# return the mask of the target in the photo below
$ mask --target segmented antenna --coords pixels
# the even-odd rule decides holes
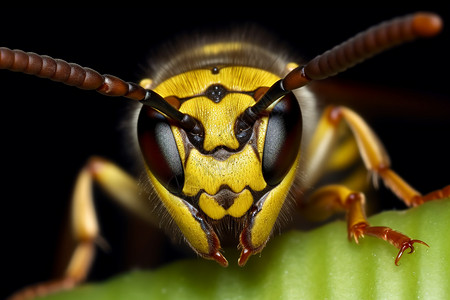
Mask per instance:
[[[321,80],[337,74],[385,50],[420,37],[430,37],[439,33],[442,28],[442,20],[438,15],[431,13],[416,13],[384,22],[378,25],[374,26],[333,48],[316,57],[306,64],[291,71],[285,78],[280,80],[273,85],[268,90],[255,105],[247,109],[242,117],[245,122],[253,124],[261,112],[282,96],[293,90],[306,85],[312,80]]]
[[[122,96],[133,100],[137,100],[146,105],[153,107],[173,120],[179,122],[181,127],[194,133],[201,133],[201,128],[197,121],[188,115],[182,113],[173,107],[158,94],[153,91],[147,90],[140,86],[134,83],[125,81],[112,75],[102,75],[92,69],[79,66],[78,64],[70,63],[60,59],[55,59],[48,56],[20,50],[13,50],[4,47],[0,47],[0,69],[7,69],[49,79],[82,89],[89,90],[95,90],[100,93],[109,96]]]
[[[40,55],[30,52],[25,52],[21,50],[13,50],[2,47],[0,49],[0,68],[37,76],[42,78],[46,78],[72,86],[87,90],[95,90],[105,95],[112,96],[123,96],[135,100],[143,100],[146,94],[146,90],[135,83],[126,82],[112,75],[101,75],[96,71],[89,68],[85,68],[73,63],[69,63],[60,59],[54,59],[45,55]]]

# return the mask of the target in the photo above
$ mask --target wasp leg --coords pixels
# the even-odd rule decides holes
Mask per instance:
[[[450,185],[441,190],[436,191],[423,196],[406,182],[390,168],[390,163],[389,158],[381,142],[375,134],[359,115],[349,109],[344,107],[333,109],[333,114],[335,114],[335,118],[343,117],[346,122],[350,127],[357,141],[360,152],[367,169],[374,172],[380,176],[387,187],[391,189],[407,206],[416,206],[428,201],[450,196]]]
[[[142,196],[136,181],[122,170],[110,162],[98,157],[92,157],[80,172],[76,180],[72,198],[71,217],[72,227],[76,245],[64,274],[61,278],[33,285],[25,288],[12,295],[8,300],[30,299],[60,291],[70,289],[74,287],[85,280],[91,267],[95,253],[95,244],[100,241],[98,224],[93,202],[92,185],[94,181],[100,185],[103,189],[113,196],[114,199],[127,208],[151,222],[151,210],[145,207],[144,201],[138,201]]]
[[[347,223],[348,237],[351,241],[352,237],[358,244],[359,239],[367,235],[379,238],[388,242],[399,250],[398,254],[395,260],[395,264],[397,265],[404,252],[409,248],[411,254],[414,250],[414,243],[419,243],[428,246],[426,243],[420,240],[414,240],[403,234],[388,227],[372,226],[369,223],[365,214],[365,197],[363,193],[353,191],[342,185],[330,185],[320,188],[311,195],[310,202],[312,206],[316,206],[329,212],[332,211],[336,212],[344,210],[347,214]]]
[[[425,195],[422,195],[416,191],[411,188],[401,177],[389,168],[384,169],[380,168],[378,172],[387,187],[388,187],[401,199],[402,199],[407,206],[417,206],[422,204],[425,202],[450,197],[450,185],[442,189],[431,192]]]
[[[344,121],[350,128],[356,140],[360,154],[367,169],[380,177],[388,188],[408,206],[417,206],[427,201],[444,198],[450,196],[450,185],[442,189],[423,196],[412,187],[390,168],[390,160],[388,155],[381,142],[376,135],[363,119],[353,111],[345,107],[334,107],[330,106],[325,110],[309,148],[308,156],[311,157],[311,161],[307,164],[307,169],[312,175],[309,180],[309,184],[314,183],[319,176],[323,167],[325,159],[329,154],[338,136],[338,127]]]
[[[146,221],[151,225],[158,227],[158,219],[153,213],[151,203],[149,203],[149,195],[139,184],[135,178],[131,176],[115,164],[107,160],[100,157],[91,157],[88,163],[87,167],[95,182],[107,193],[111,196],[111,199],[117,202],[121,206],[128,210],[135,215]]]

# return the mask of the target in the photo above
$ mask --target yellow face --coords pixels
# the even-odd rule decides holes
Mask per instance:
[[[189,245],[201,256],[210,259],[214,259],[223,265],[228,263],[220,253],[220,242],[214,230],[214,225],[227,216],[242,224],[244,229],[240,236],[241,247],[252,255],[262,250],[268,240],[294,178],[299,156],[297,150],[294,163],[290,166],[282,180],[275,185],[267,183],[263,170],[264,150],[269,119],[269,112],[255,123],[249,136],[242,141],[236,130],[237,119],[249,107],[255,104],[258,89],[270,86],[279,79],[275,74],[259,69],[241,66],[227,66],[194,70],[169,78],[153,89],[183,113],[192,116],[203,125],[203,136],[196,142],[190,139],[189,134],[175,124],[169,126],[177,152],[181,168],[174,173],[179,174],[175,188],[171,188],[163,182],[170,177],[156,175],[161,167],[156,164],[148,167],[147,173],[162,203],[181,231]],[[240,265],[244,264],[249,255],[241,254]],[[145,158],[145,152],[155,152],[142,146]]]

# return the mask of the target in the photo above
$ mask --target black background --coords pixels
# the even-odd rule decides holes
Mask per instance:
[[[121,149],[128,147],[120,141],[117,125],[128,100],[115,99],[34,77],[0,70],[0,88],[2,151],[1,172],[3,176],[0,215],[1,250],[0,263],[3,277],[0,294],[0,299],[24,285],[51,278],[54,270],[53,262],[62,225],[65,220],[72,187],[77,172],[91,155],[100,155],[117,162],[126,169],[130,160],[124,157]],[[60,58],[132,81],[138,81],[144,73],[150,51],[178,34],[203,28],[224,27],[237,23],[251,22],[260,24],[291,45],[294,51],[309,59],[378,22],[418,10],[428,10],[440,13],[446,22],[450,24],[450,9],[443,4],[435,6],[428,4],[420,6],[410,4],[396,8],[366,5],[362,7],[299,6],[280,2],[267,7],[260,5],[241,8],[242,4],[220,3],[194,7],[181,7],[174,3],[170,8],[138,5],[131,8],[132,3],[122,3],[116,7],[107,7],[92,9],[84,7],[27,7],[3,8],[0,20],[0,46],[25,50]],[[393,110],[388,103],[356,103],[355,107],[367,118],[379,134],[391,156],[394,169],[420,191],[427,192],[450,184],[448,147],[450,124],[450,90],[448,82],[450,43],[450,28],[446,26],[440,36],[400,47],[379,56],[342,74],[338,78],[366,84],[370,83],[381,87],[406,89],[414,94],[426,93],[431,95],[410,109],[407,101],[400,110]],[[91,279],[98,280],[122,271],[120,259],[122,239],[126,231],[118,219],[122,218],[120,210],[100,200],[99,207],[102,232],[113,248],[108,254],[100,250],[99,259]],[[404,208],[386,189],[380,188],[380,201],[395,207]]]

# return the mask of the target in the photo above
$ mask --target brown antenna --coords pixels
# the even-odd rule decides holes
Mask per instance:
[[[178,122],[182,128],[196,134],[201,134],[201,127],[196,120],[188,115],[182,113],[173,107],[158,94],[150,90],[147,90],[137,84],[125,81],[117,77],[110,75],[102,75],[92,69],[79,66],[78,64],[70,63],[60,59],[55,59],[48,56],[20,50],[12,50],[4,47],[0,47],[0,69],[7,69],[13,71],[20,72],[48,79],[87,90],[95,90],[100,93],[109,96],[122,96],[130,99],[139,101],[145,105],[150,106],[164,114],[173,120]]]
[[[135,100],[142,100],[146,94],[146,90],[138,85],[133,83],[126,82],[112,75],[101,75],[96,71],[89,68],[85,68],[73,63],[69,63],[60,59],[55,59],[45,55],[40,55],[30,52],[25,52],[21,50],[13,50],[2,47],[0,49],[0,68],[37,76],[42,78],[46,78],[72,86],[87,90],[95,90],[103,94],[110,96],[123,96]]]
[[[306,64],[291,71],[285,78],[280,80],[270,87],[268,91],[261,97],[259,101],[245,111],[241,119],[248,124],[253,124],[261,112],[282,96],[293,90],[304,86],[312,80],[321,80],[337,74],[379,53],[395,46],[415,39],[421,37],[430,37],[439,33],[442,28],[442,20],[438,15],[431,13],[416,13],[384,22],[358,34],[352,38],[316,57]]]

